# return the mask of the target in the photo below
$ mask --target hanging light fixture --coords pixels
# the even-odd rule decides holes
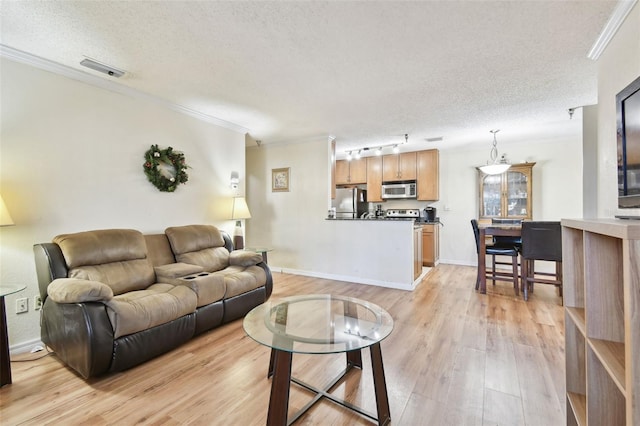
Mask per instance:
[[[486,165],[478,167],[484,173],[490,175],[500,174],[508,170],[512,165],[508,164],[504,155],[498,161],[498,153],[497,146],[496,133],[499,132],[499,128],[498,130],[493,130],[489,131],[493,134],[493,142],[492,147],[490,153],[490,159]]]

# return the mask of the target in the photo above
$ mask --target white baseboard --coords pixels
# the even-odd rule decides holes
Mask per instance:
[[[32,340],[24,342],[14,345],[10,346],[10,354],[15,355],[29,352],[38,346],[45,347],[44,343],[38,339],[32,339]]]
[[[413,291],[420,282],[428,273],[433,268],[423,268],[423,272],[421,274],[415,281],[410,284],[405,283],[391,282],[370,279],[359,277],[331,274],[319,272],[284,268],[269,265],[272,271],[304,276],[327,279],[338,281],[342,281],[375,286],[404,290],[409,291]]]

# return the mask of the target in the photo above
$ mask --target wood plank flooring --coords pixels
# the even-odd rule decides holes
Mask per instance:
[[[563,310],[552,286],[538,285],[527,303],[514,295],[511,284],[499,281],[495,287],[489,283],[486,296],[474,291],[476,268],[439,264],[413,292],[277,273],[274,273],[274,298],[311,293],[332,293],[365,299],[384,307],[394,317],[395,327],[391,335],[381,343],[393,425],[517,425],[544,426],[565,424],[564,321]],[[52,355],[30,362],[12,362],[14,384],[0,388],[0,424],[7,425],[63,424],[120,425],[142,424],[149,425],[265,425],[271,382],[266,377],[270,351],[246,336],[240,320],[209,332],[164,355],[128,371],[85,381],[66,368]],[[295,354],[293,360],[293,376],[320,386],[344,368],[344,354],[317,356]],[[363,352],[363,370],[353,372],[333,393],[375,414],[369,352]],[[371,425],[368,420],[330,402],[322,401],[296,423],[302,425]],[[311,398],[307,392],[294,385],[291,389],[290,414],[301,407]],[[34,355],[14,356],[23,359]]]

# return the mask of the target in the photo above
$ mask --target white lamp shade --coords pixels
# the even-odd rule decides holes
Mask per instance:
[[[1,194],[0,197],[0,226],[3,226],[14,225],[13,219],[12,219],[10,214],[3,200]]]
[[[479,169],[484,173],[488,175],[491,175],[500,174],[506,171],[511,167],[510,164],[502,163],[496,163],[494,164],[489,164],[484,166],[480,166]]]
[[[249,211],[248,206],[244,197],[234,197],[233,199],[231,215],[231,219],[237,220],[242,219],[248,219],[252,217]]]

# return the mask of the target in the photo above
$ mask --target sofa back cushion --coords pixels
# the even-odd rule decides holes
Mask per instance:
[[[175,258],[168,240],[166,234],[148,234],[144,236],[147,247],[147,256],[153,267],[175,263]]]
[[[186,225],[188,226],[171,227],[166,229],[165,232],[170,243],[177,262],[198,265],[202,267],[205,271],[212,272],[226,268],[229,264],[229,252],[224,246],[224,239],[219,231],[216,227],[209,225]]]
[[[111,229],[90,231],[56,236],[53,240],[60,248],[64,256],[68,271],[68,277],[102,282],[110,287],[115,295],[121,294],[130,291],[143,289],[154,283],[155,277],[153,267],[147,259],[147,251],[144,237],[139,231],[123,229]]]

